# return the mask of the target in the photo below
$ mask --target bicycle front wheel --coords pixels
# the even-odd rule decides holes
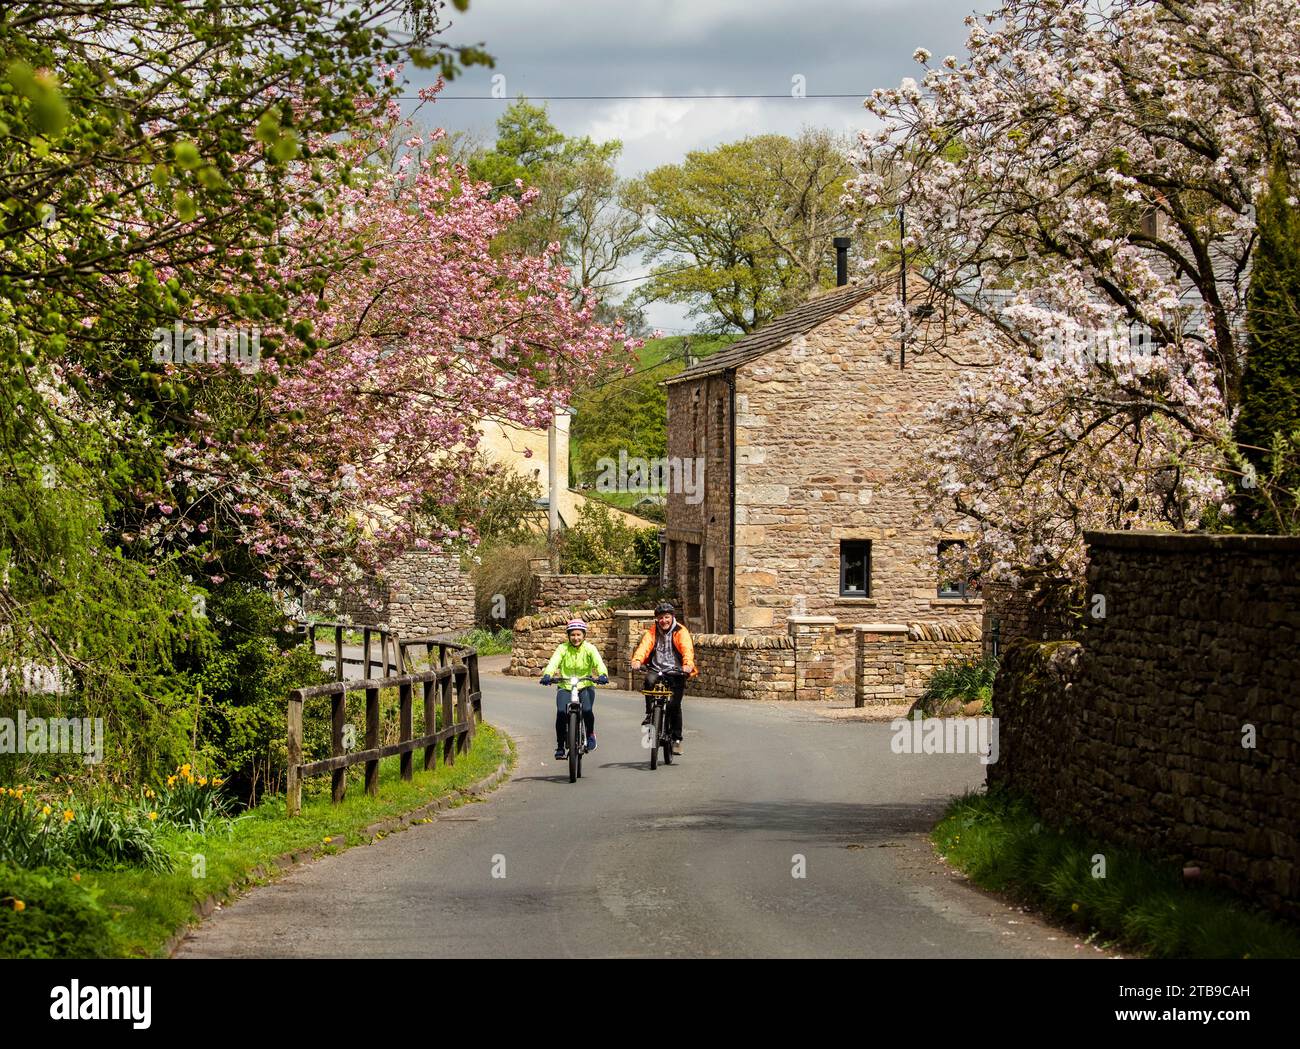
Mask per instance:
[[[650,766],[653,771],[657,768],[659,743],[662,733],[663,710],[662,705],[656,702],[654,706],[651,729]]]
[[[576,711],[570,711],[568,734],[568,745],[569,773],[570,783],[575,782],[580,774],[579,737],[579,728],[581,721],[580,713]]]

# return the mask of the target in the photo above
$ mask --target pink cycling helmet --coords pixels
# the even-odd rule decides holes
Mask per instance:
[[[589,632],[587,624],[582,619],[574,619],[569,622],[566,628],[566,633],[575,630],[581,630],[584,634]]]

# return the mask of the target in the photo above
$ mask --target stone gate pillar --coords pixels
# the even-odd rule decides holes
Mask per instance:
[[[792,615],[787,620],[788,631],[795,644],[795,668],[794,699],[830,701],[834,694],[836,619],[829,616],[808,616]]]

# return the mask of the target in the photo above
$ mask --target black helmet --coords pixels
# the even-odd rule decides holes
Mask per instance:
[[[675,615],[675,610],[673,605],[668,602],[660,602],[655,609],[655,615],[658,616],[667,613]]]

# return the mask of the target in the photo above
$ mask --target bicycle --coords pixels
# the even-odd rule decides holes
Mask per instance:
[[[665,765],[672,765],[673,740],[670,733],[664,734],[667,701],[672,699],[673,691],[664,684],[667,678],[686,678],[683,672],[664,671],[653,689],[642,689],[642,694],[651,700],[651,723],[649,729],[650,769],[657,769],[659,747],[663,748],[663,761]]]
[[[574,782],[581,777],[582,756],[587,753],[587,740],[579,692],[580,682],[590,682],[593,687],[597,684],[589,674],[581,678],[571,677],[567,679],[568,690],[570,697],[567,707],[568,719],[567,742],[569,769],[569,782]],[[563,682],[558,687],[561,692],[566,691]]]

